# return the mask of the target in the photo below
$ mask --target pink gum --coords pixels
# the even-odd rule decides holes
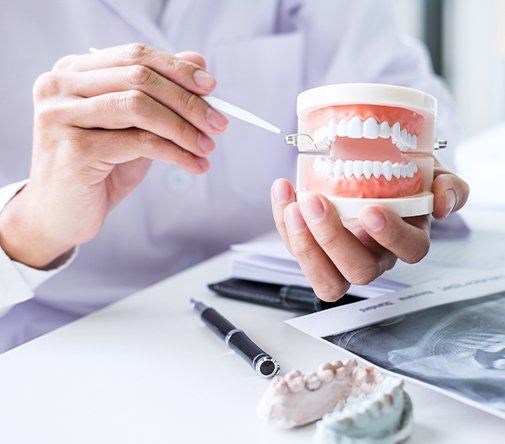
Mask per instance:
[[[324,178],[315,173],[312,168],[308,168],[306,175],[306,190],[321,193],[329,196],[363,198],[394,198],[414,195],[422,192],[422,176],[418,170],[412,178],[399,178],[393,177],[389,182],[382,176],[378,179],[373,176],[368,180],[361,175],[360,179],[353,178],[345,179],[342,175],[338,179],[332,178]]]
[[[380,123],[386,120],[391,127],[396,122],[400,122],[401,129],[407,129],[408,132],[415,135],[419,135],[423,127],[424,117],[416,112],[402,108],[377,105],[357,104],[359,105],[340,105],[332,106],[316,110],[307,115],[305,119],[308,128],[311,134],[322,125],[327,123],[331,117],[337,122],[342,118],[348,119],[356,115],[365,120],[370,117],[374,118]]]

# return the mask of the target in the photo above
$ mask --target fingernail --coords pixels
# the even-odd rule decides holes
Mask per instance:
[[[214,150],[215,146],[215,142],[208,136],[202,133],[201,132],[198,136],[198,145],[202,152],[206,154],[210,153]]]
[[[306,229],[306,224],[298,207],[295,203],[286,208],[285,213],[285,221],[287,230],[291,233],[297,233]]]
[[[360,219],[366,229],[372,232],[376,232],[380,231],[385,227],[386,223],[386,218],[380,210],[372,208],[366,208],[361,211],[360,215]]]
[[[303,195],[302,193],[299,200],[300,209],[309,222],[316,222],[322,219],[325,212],[324,207],[321,201],[317,196],[310,194]]]
[[[214,78],[207,72],[202,70],[196,70],[193,75],[194,80],[197,85],[201,88],[205,89],[209,89],[213,88],[216,82]]]
[[[281,180],[274,182],[273,189],[273,194],[275,202],[279,204],[282,204],[288,201],[290,197],[290,189],[288,185],[285,181]]]
[[[457,201],[457,196],[455,190],[451,189],[450,189],[446,191],[446,202],[445,200],[446,206],[446,213],[444,217],[446,217],[450,215],[454,209],[456,205]]]
[[[207,122],[214,128],[218,130],[222,130],[225,129],[228,124],[228,119],[220,113],[212,108],[209,108],[207,112]]]

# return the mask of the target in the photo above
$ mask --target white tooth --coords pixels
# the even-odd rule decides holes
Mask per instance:
[[[340,119],[337,125],[337,136],[340,137],[346,137],[347,133],[347,120],[343,118],[341,119]]]
[[[400,133],[400,139],[402,143],[404,146],[408,144],[407,140],[407,134],[408,134],[406,129],[402,129]]]
[[[382,173],[382,163],[379,161],[374,161],[373,164],[373,174],[376,179],[379,179]]]
[[[286,382],[280,376],[278,380],[277,378],[272,384],[276,392],[280,394],[286,394],[289,392],[289,388]]]
[[[365,161],[364,164],[363,170],[363,174],[367,180],[372,176],[373,168],[373,162],[371,161]]]
[[[317,374],[318,373],[313,372],[305,376],[304,380],[307,390],[312,391],[316,390],[320,388],[322,384],[322,382],[320,378]]]
[[[363,137],[370,139],[376,139],[379,135],[379,126],[377,121],[372,117],[366,119],[363,125]]]
[[[321,126],[316,132],[314,136],[314,141],[317,145],[318,144],[324,145],[327,138],[327,127],[325,126]]]
[[[323,127],[320,127],[314,132],[313,137],[314,141],[316,144],[320,143],[323,138],[323,133],[322,135]]]
[[[413,134],[412,136],[409,132],[408,136],[407,141],[408,139],[408,145],[409,149],[412,149],[413,147]]]
[[[320,174],[325,177],[329,177],[331,175],[333,168],[332,162],[328,159],[322,158],[318,158],[321,159],[317,167],[318,169],[319,174]]]
[[[411,178],[413,175],[411,164],[410,162],[405,166],[405,170],[406,176],[407,178]]]
[[[386,180],[390,181],[392,177],[392,163],[389,161],[384,161],[382,165],[383,174]]]
[[[353,172],[353,162],[349,160],[346,160],[344,164],[344,175],[346,179],[348,179],[352,176]]]
[[[418,171],[418,168],[417,163],[413,162],[412,161],[414,174]]]
[[[299,392],[303,390],[304,386],[304,381],[302,377],[301,376],[297,376],[289,379],[286,376],[286,381],[289,388],[292,392]]]
[[[400,126],[399,122],[395,122],[393,126],[391,128],[391,136],[393,139],[394,144],[396,141],[400,139]]]
[[[341,159],[337,159],[335,162],[334,166],[333,173],[334,178],[338,178],[343,172],[344,170],[344,163]]]
[[[413,135],[412,140],[412,149],[417,149],[417,136],[415,135]]]
[[[383,121],[380,125],[379,132],[379,136],[382,138],[386,139],[390,137],[391,135],[391,129],[387,121]]]
[[[347,137],[352,138],[361,138],[363,135],[363,123],[359,117],[357,116],[353,116],[349,122],[347,128]]]
[[[302,375],[301,371],[296,369],[290,371],[286,374],[285,379],[288,380],[293,379]]]
[[[327,135],[330,140],[332,141],[334,140],[337,133],[337,125],[334,119],[332,118],[331,118],[328,123]]]
[[[401,176],[401,164],[396,162],[392,165],[392,173],[395,178],[400,178]]]
[[[407,166],[405,164],[401,164],[400,173],[401,173],[401,177],[407,177]]]
[[[353,162],[354,164],[354,175],[356,179],[359,179],[363,173],[363,169],[364,165],[363,166],[363,161],[359,160]]]
[[[319,371],[318,374],[322,381],[327,383],[334,379],[334,375],[333,371],[329,369],[324,369],[326,370]]]
[[[410,150],[410,146],[412,142],[412,138],[411,140],[410,135],[408,132],[407,135],[405,137],[405,145],[407,148],[407,150]]]

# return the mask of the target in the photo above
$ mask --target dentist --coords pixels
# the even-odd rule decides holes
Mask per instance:
[[[421,88],[439,99],[439,131],[455,145],[460,128],[446,90],[432,72],[425,51],[414,42],[405,40],[395,28],[393,2],[364,0],[349,1],[260,0],[253,2],[186,0],[23,1],[4,4],[0,20],[2,57],[0,119],[0,306],[0,352],[16,346],[226,249],[231,243],[244,241],[272,228],[272,212],[267,202],[271,187],[273,216],[281,235],[322,299],[333,300],[341,296],[351,283],[365,284],[393,266],[397,258],[410,262],[419,261],[429,249],[429,218],[402,220],[380,207],[367,209],[354,224],[345,226],[323,196],[311,195],[296,203],[290,179],[295,171],[296,154],[273,135],[227,118],[207,105],[199,96],[215,91],[216,95],[253,111],[287,130],[295,129],[295,96],[302,90],[322,84],[345,82],[383,82]],[[465,204],[469,189],[461,179],[438,165],[434,185],[436,218],[443,218]],[[92,46],[104,49],[90,55],[88,48]]]

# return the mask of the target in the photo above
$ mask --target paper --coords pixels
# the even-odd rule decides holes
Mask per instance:
[[[280,241],[254,242],[232,246],[232,250],[238,253],[231,261],[231,273],[233,277],[237,278],[283,285],[292,285],[310,287],[310,284],[296,261]],[[352,285],[348,293],[356,296],[368,298],[396,291],[408,285],[404,283],[391,280],[385,276],[377,279],[370,284],[365,286]]]
[[[374,297],[394,292],[411,285],[417,285],[437,279],[446,277],[451,273],[458,272],[463,274],[477,270],[488,270],[501,265],[505,266],[505,235],[500,233],[484,232],[472,232],[468,237],[456,239],[440,239],[432,240],[430,251],[427,257],[419,263],[411,265],[398,261],[395,267],[367,286],[351,286],[349,293],[361,297]],[[297,262],[280,241],[264,241],[233,245],[232,250],[238,253],[233,259],[231,265],[231,273],[234,277],[251,280],[286,285],[310,286]]]
[[[496,415],[505,419],[505,265],[492,271],[454,272],[448,277],[412,287],[395,293],[331,309],[286,321],[290,325],[314,337],[345,350],[366,361],[411,380],[428,386],[475,407]]]

